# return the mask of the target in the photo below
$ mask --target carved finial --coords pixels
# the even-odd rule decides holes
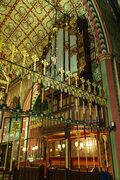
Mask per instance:
[[[43,63],[44,69],[43,73],[45,76],[46,72],[46,68],[48,65],[48,63],[46,59],[44,60],[42,60],[42,65]]]
[[[90,94],[91,91],[91,83],[88,79],[86,82],[88,86],[87,89]]]
[[[26,59],[29,55],[26,50],[24,50],[22,51],[23,57],[23,64],[21,65],[25,66],[25,63]]]
[[[84,85],[85,79],[83,77],[81,78],[80,79],[82,83],[82,90],[84,90]]]
[[[94,89],[93,91],[96,96],[96,84],[94,83],[92,83],[92,85]]]
[[[76,72],[73,76],[75,78],[76,86],[77,88],[78,86],[78,80],[79,78]]]
[[[36,54],[32,56],[32,57],[34,64],[34,71],[36,71],[36,63],[39,59],[37,55]]]
[[[64,71],[62,67],[60,68],[59,69],[61,80],[62,82],[63,75],[65,71]]]
[[[68,78],[69,86],[71,82],[71,79],[72,75],[70,71],[68,71],[67,70],[66,75]]]

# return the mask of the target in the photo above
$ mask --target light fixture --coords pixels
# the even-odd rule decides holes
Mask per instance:
[[[58,144],[58,149],[61,150],[61,144]]]
[[[80,142],[80,144],[78,144],[78,141],[75,141],[75,146],[77,149],[78,145],[80,149],[83,149],[84,147],[83,142]]]
[[[75,142],[75,147],[78,147],[78,141]]]
[[[33,152],[35,149],[35,147],[32,147]]]
[[[50,150],[51,153],[53,151],[51,147]]]
[[[80,149],[83,149],[84,147],[83,142],[80,142]]]
[[[25,152],[26,151],[26,147],[23,147],[22,151]]]
[[[92,140],[87,140],[86,143],[86,147],[91,148],[93,145]]]
[[[36,151],[38,148],[38,146],[37,146],[34,147]]]
[[[94,149],[97,145],[96,139],[94,138],[88,138],[85,143],[85,146],[89,149]]]
[[[112,121],[109,126],[109,130],[112,131],[110,130],[115,130],[116,126],[114,121]]]
[[[65,144],[62,144],[62,148],[64,149],[65,148]]]

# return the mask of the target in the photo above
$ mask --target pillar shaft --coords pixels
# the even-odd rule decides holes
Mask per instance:
[[[120,125],[118,109],[116,96],[115,85],[113,77],[113,72],[111,60],[111,55],[109,54],[103,54],[99,56],[99,60],[100,60],[102,76],[103,84],[105,91],[107,100],[107,104],[108,120],[109,125],[111,125],[111,122],[115,121],[116,129],[111,131],[110,134],[111,145],[112,153],[113,164],[115,179],[118,180],[120,179],[120,152],[120,145],[119,141],[120,135]]]
[[[67,126],[65,129],[65,146],[66,144],[65,148],[66,146],[65,157],[65,165],[66,169],[70,169],[71,167],[71,156],[70,143],[70,127]]]

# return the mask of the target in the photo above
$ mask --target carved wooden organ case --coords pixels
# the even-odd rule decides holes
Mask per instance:
[[[87,81],[87,79],[92,80],[91,62],[90,53],[90,47],[88,31],[88,25],[86,19],[82,19],[79,17],[71,17],[73,18],[64,17],[61,21],[57,22],[53,28],[50,34],[47,46],[43,49],[43,54],[42,59],[45,59],[46,63],[47,63],[45,75],[50,77],[61,82],[67,83],[70,85],[76,85],[75,81],[76,75],[78,79],[77,86],[81,85],[79,78],[84,77]],[[62,93],[60,89],[58,90],[54,88],[48,88],[48,84],[43,83],[42,86],[44,89],[44,101],[46,101],[47,99],[48,105],[48,111],[45,112],[54,113],[54,115],[58,114],[58,116],[62,116],[66,119],[67,118],[75,119],[79,117],[75,117],[74,112],[68,112],[68,109],[74,108],[75,102],[75,97],[70,95],[70,97],[68,93]],[[44,75],[44,67],[43,63],[41,68],[43,72],[42,72]],[[80,102],[77,102],[78,106],[80,106]]]

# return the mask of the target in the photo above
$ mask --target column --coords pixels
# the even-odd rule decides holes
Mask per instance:
[[[70,127],[67,125],[65,129],[65,145],[66,149],[65,154],[65,160],[66,174],[66,180],[68,179],[68,171],[70,168],[70,150],[69,152],[70,148],[70,144],[69,140],[70,142],[69,136],[70,138]]]
[[[105,95],[107,99],[107,104],[108,122],[109,126],[110,126],[112,122],[116,122],[115,123],[116,128],[114,130],[110,131],[110,137],[111,143],[112,155],[114,171],[115,179],[118,180],[120,179],[120,145],[119,137],[120,139],[120,123],[117,103],[115,87],[115,81],[114,83],[113,73],[112,62],[111,54],[107,53],[103,54],[100,54],[99,56],[99,60],[101,65],[101,69],[103,84],[105,92]]]

